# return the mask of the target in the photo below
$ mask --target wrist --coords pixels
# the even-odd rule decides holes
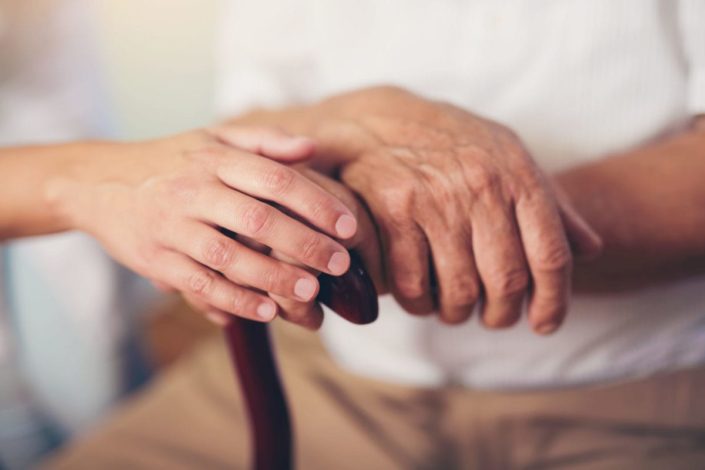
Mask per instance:
[[[317,144],[314,166],[320,171],[320,166],[330,171],[324,171],[329,174],[334,173],[366,153],[385,144],[378,128],[399,120],[401,116],[417,121],[425,121],[429,113],[430,103],[401,88],[392,86],[377,86],[345,93],[328,98],[308,108],[307,113],[305,134],[313,138]]]
[[[94,218],[94,207],[98,204],[100,187],[107,183],[117,180],[118,171],[114,163],[119,160],[122,148],[128,144],[105,142],[83,142],[64,146],[64,157],[58,159],[59,163],[55,171],[47,177],[42,192],[44,201],[59,230],[78,230],[91,233],[91,222]]]

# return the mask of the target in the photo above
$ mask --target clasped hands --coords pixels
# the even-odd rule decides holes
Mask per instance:
[[[484,324],[492,328],[508,327],[519,319],[528,300],[528,321],[536,332],[547,335],[558,328],[565,317],[569,299],[573,255],[590,256],[600,251],[600,239],[539,169],[517,136],[506,127],[448,104],[429,101],[396,88],[381,87],[340,95],[318,105],[317,114],[325,117],[310,131],[315,140],[294,137],[270,128],[227,125],[142,144],[125,144],[95,149],[100,178],[89,168],[78,168],[74,177],[53,184],[51,198],[77,226],[97,237],[114,257],[166,290],[177,290],[213,321],[224,323],[228,313],[265,322],[278,315],[310,329],[319,328],[324,315],[315,300],[318,290],[317,272],[339,275],[347,270],[350,261],[346,248],[357,249],[380,292],[390,291],[410,314],[438,313],[443,322],[462,323],[477,309]],[[309,167],[327,168],[328,176]]]

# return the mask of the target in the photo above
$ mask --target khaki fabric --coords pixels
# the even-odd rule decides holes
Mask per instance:
[[[397,386],[358,377],[339,370],[326,354],[316,335],[285,324],[277,324],[274,337],[294,419],[297,469],[680,469],[705,468],[705,369],[684,371],[629,383],[586,389],[530,393],[493,393],[450,388],[428,390]],[[48,469],[226,469],[249,468],[249,436],[239,394],[222,341],[215,337],[156,381],[150,388],[127,403],[91,435],[62,451],[44,464]]]

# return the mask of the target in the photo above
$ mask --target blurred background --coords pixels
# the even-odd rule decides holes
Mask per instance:
[[[142,302],[140,282],[110,261],[94,242],[77,233],[0,243],[0,469],[28,468],[28,464],[88,427],[117,401],[194,346],[202,338],[217,331],[199,316],[194,314],[174,295]],[[60,141],[105,134],[123,140],[139,140],[163,136],[213,123],[213,78],[217,22],[221,0],[103,0],[84,3],[80,0],[0,0],[0,145]],[[64,274],[69,263],[93,271],[85,281],[61,285],[66,275],[50,275],[52,265]],[[79,310],[74,304],[65,307],[53,294],[58,293],[78,303],[90,297],[91,315],[75,323]],[[101,85],[106,89],[95,108],[105,112],[103,100],[107,101],[107,112],[92,114],[94,93]],[[93,47],[97,47],[98,68],[93,62]],[[98,292],[99,301],[84,294]],[[101,74],[95,84],[93,73]]]
[[[145,2],[140,0],[105,0],[98,2],[99,26],[99,37],[109,95],[116,119],[115,126],[118,138],[137,139],[154,137],[206,124],[213,120],[212,105],[213,87],[214,37],[216,20],[221,1],[215,0],[162,0]]]
[[[110,106],[114,135],[121,140],[148,139],[207,125],[215,120],[213,103],[215,48],[218,15],[222,5],[220,0],[159,0],[146,2],[139,0],[104,0],[97,3],[96,9],[100,58]],[[144,325],[150,358],[155,367],[162,368],[169,365],[199,342],[206,335],[214,333],[214,329],[188,308],[179,296],[169,296],[155,306],[151,315],[146,316]]]

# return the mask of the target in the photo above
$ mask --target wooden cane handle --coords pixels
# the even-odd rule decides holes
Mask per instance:
[[[293,438],[288,407],[272,350],[267,324],[235,317],[225,329],[225,336],[230,356],[235,368],[244,397],[250,423],[253,455],[253,469],[258,470],[287,470],[293,467],[292,452]],[[323,275],[319,276],[320,290],[317,299],[342,317],[356,324],[369,324],[378,317],[378,305],[376,289],[360,258],[355,252],[351,252],[351,265],[349,271],[338,277]]]

